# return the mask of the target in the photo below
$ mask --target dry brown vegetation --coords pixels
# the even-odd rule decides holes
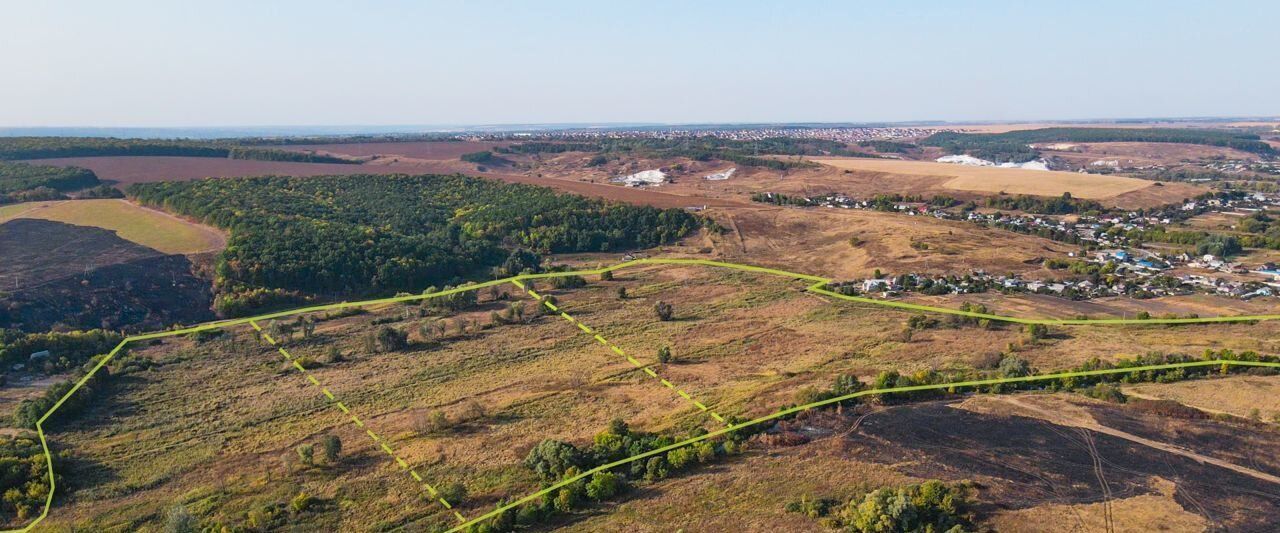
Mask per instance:
[[[1090,199],[1106,199],[1152,186],[1153,182],[1132,178],[1063,172],[1000,168],[929,162],[852,158],[818,158],[814,161],[841,169],[878,172],[893,176],[901,175],[916,176],[944,176],[950,178],[942,184],[943,188],[964,191],[992,193],[1025,194],[1043,196],[1058,196],[1069,191],[1074,197]]]
[[[938,273],[985,269],[989,271],[1026,273],[1040,269],[1036,258],[1065,256],[1073,247],[1043,238],[973,225],[968,223],[864,210],[804,209],[759,206],[754,208],[714,209],[708,212],[728,231],[708,238],[717,257],[727,260],[768,266],[840,279],[870,277],[875,269],[897,273],[908,272]]]
[[[1256,417],[1261,420],[1272,421],[1280,417],[1280,376],[1235,376],[1211,381],[1192,381],[1164,384],[1143,384],[1126,387],[1126,393],[1140,397],[1172,400],[1207,412],[1225,413],[1244,418]]]
[[[1046,157],[1059,158],[1075,166],[1086,167],[1091,163],[1099,160],[1116,161],[1121,167],[1128,168],[1147,166],[1173,166],[1206,159],[1222,158],[1252,161],[1258,159],[1258,155],[1248,152],[1223,147],[1178,143],[1132,142],[1108,142],[1104,143],[1048,143],[1040,145],[1042,154]],[[1069,149],[1045,149],[1046,145],[1070,145]],[[1065,146],[1053,146],[1053,148],[1068,148]]]
[[[244,327],[210,340],[178,338],[136,348],[115,367],[110,392],[78,422],[49,431],[56,446],[75,451],[74,491],[53,510],[48,523],[56,527],[139,529],[156,525],[177,501],[208,521],[244,525],[250,511],[284,503],[301,491],[318,498],[313,510],[286,514],[288,524],[307,529],[433,527],[450,523],[451,517],[273,350]],[[429,327],[440,318],[421,315],[417,306],[390,305],[362,315],[321,319],[310,339],[296,333],[283,343],[293,355],[320,362],[311,372],[425,478],[437,484],[463,482],[469,496],[455,504],[465,516],[476,516],[501,500],[537,490],[537,480],[518,463],[536,442],[550,437],[583,444],[616,416],[647,432],[717,426],[715,421],[563,320],[550,316],[509,324],[492,322],[491,313],[521,301],[533,317],[533,302],[513,290],[481,291],[480,308],[451,317],[442,336]],[[670,345],[674,361],[657,367],[663,376],[725,416],[761,415],[793,401],[797,390],[809,385],[828,386],[835,374],[852,373],[867,381],[881,370],[990,368],[992,352],[1024,336],[1016,327],[945,327],[902,337],[908,313],[826,299],[803,291],[803,282],[709,267],[651,266],[617,272],[611,282],[591,279],[585,288],[558,291],[541,282],[537,290],[557,296],[561,308],[646,364],[655,364],[657,348]],[[786,530],[810,528],[812,521],[782,512],[782,504],[805,494],[850,497],[857,491],[932,478],[982,480],[980,500],[1002,505],[1025,482],[963,462],[947,468],[961,442],[932,452],[903,437],[903,431],[956,431],[975,422],[948,418],[954,409],[936,412],[903,405],[858,424],[851,418],[806,418],[817,443],[780,449],[756,442],[744,456],[644,488],[625,504],[571,526],[580,529],[719,529],[747,523]],[[1066,367],[1094,354],[1105,358],[1164,347],[1177,350],[1186,329],[1140,328],[1062,328],[1043,341],[1022,346],[1017,353],[1042,369]],[[294,449],[331,433],[342,437],[344,453],[338,464],[299,465]],[[1237,347],[1244,337],[1273,338],[1265,324],[1204,328],[1202,342]],[[363,338],[386,325],[409,331],[410,348],[395,352],[370,351]],[[1031,440],[977,446],[981,450],[1022,449],[1053,436],[1033,424],[1002,432],[996,423],[985,438],[1008,434]],[[1044,461],[1069,479],[1083,475],[1074,457],[1047,449],[1025,458],[1029,470]],[[1116,498],[1150,495],[1144,462]],[[1016,500],[1015,510],[1062,502],[1042,491]],[[1096,488],[1074,487],[1069,502],[1088,505]],[[653,307],[660,300],[674,305],[674,320],[659,321]],[[153,369],[122,370],[129,357],[151,361]],[[446,415],[446,426],[425,422],[435,411]],[[331,347],[342,353],[341,361],[326,361]]]

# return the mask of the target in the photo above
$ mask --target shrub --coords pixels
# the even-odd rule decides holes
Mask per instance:
[[[1020,358],[1013,355],[1006,355],[1001,360],[998,366],[999,373],[1003,377],[1023,377],[1029,375],[1031,371],[1029,364],[1026,360]]]
[[[548,481],[562,478],[568,469],[581,467],[583,460],[582,454],[574,445],[551,439],[545,439],[528,452],[523,464]]]
[[[659,300],[654,306],[655,313],[660,321],[671,321],[674,315],[674,307],[670,304],[664,301]]]
[[[696,451],[688,446],[672,450],[667,453],[667,461],[672,470],[681,470],[697,461]]]
[[[597,472],[591,477],[591,481],[586,486],[586,493],[589,498],[597,501],[606,500],[622,492],[625,487],[625,481],[619,476],[610,472]]]
[[[408,347],[407,337],[407,333],[391,326],[384,326],[379,328],[374,338],[375,345],[379,351],[390,352],[402,350]]]
[[[671,349],[667,346],[662,346],[657,353],[657,358],[660,364],[665,364],[670,363],[672,360]]]
[[[583,277],[575,275],[566,276],[551,278],[551,286],[558,289],[570,289],[583,287],[587,285],[586,281]]]
[[[167,512],[164,528],[167,533],[195,533],[199,531],[199,524],[197,519],[188,512],[184,506],[180,504],[173,507]]]
[[[665,458],[661,456],[655,456],[648,459],[645,465],[644,479],[648,481],[656,481],[666,478],[670,472],[669,464]]]
[[[290,502],[290,509],[297,514],[305,511],[314,503],[314,498],[305,492],[299,492]]]
[[[1042,339],[1048,336],[1048,327],[1042,324],[1029,324],[1025,326],[1025,332],[1028,339],[1034,342]]]
[[[1084,391],[1085,395],[1092,398],[1114,403],[1123,403],[1128,399],[1116,385],[1108,383],[1097,383],[1091,388]]]
[[[414,425],[417,432],[425,434],[436,433],[447,430],[452,427],[452,423],[447,415],[442,410],[434,410],[424,415],[418,416],[415,420]]]
[[[439,492],[439,497],[447,501],[452,505],[456,505],[460,502],[466,499],[468,492],[464,484],[457,482],[451,482],[440,487]]]
[[[302,444],[297,447],[296,451],[301,462],[304,464],[309,466],[314,464],[314,447],[309,444]]]
[[[334,464],[338,461],[342,450],[342,444],[341,440],[338,436],[330,434],[325,437],[322,442],[322,451],[327,463]]]

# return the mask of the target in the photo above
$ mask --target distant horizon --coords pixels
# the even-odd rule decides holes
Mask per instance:
[[[1079,119],[1059,119],[973,120],[951,121],[944,120],[878,121],[855,122],[851,121],[816,122],[812,121],[772,122],[561,122],[535,123],[413,124],[298,124],[152,126],[103,126],[81,125],[59,126],[0,126],[0,137],[46,136],[118,137],[122,134],[132,134],[139,138],[164,138],[271,137],[311,136],[462,134],[540,132],[593,129],[608,130],[622,130],[633,128],[679,129],[684,128],[711,129],[786,127],[838,128],[929,127],[1035,124],[1061,125],[1086,124],[1203,123],[1226,122],[1280,122],[1280,115],[1246,116],[1204,116],[1122,117]]]

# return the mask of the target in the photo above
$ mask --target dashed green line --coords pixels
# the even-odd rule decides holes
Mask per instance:
[[[326,398],[345,414],[350,415],[350,420],[359,427],[365,429],[366,434],[387,454],[401,467],[409,472],[415,481],[419,482],[427,489],[431,496],[436,498],[447,510],[453,510],[452,506],[442,497],[439,497],[435,489],[425,482],[417,472],[411,469],[408,463],[401,457],[397,455],[387,442],[371,429],[367,428],[360,418],[350,412],[349,408],[341,402],[325,387],[284,348],[268,335],[256,322],[251,320],[249,324],[267,340],[270,344],[274,345],[284,358],[291,361],[294,367],[305,376],[310,383],[320,389]],[[465,522],[466,518],[454,509],[453,514],[460,522]]]
[[[698,401],[685,391],[677,388],[674,384],[658,375],[654,369],[646,366],[616,345],[611,343],[601,335],[595,332],[590,328],[567,313],[561,310],[558,314],[567,321],[575,325],[582,331],[591,336],[601,344],[607,346],[615,353],[623,357],[634,366],[641,369],[651,377],[659,380],[666,387],[673,390],[680,396],[690,402],[701,411],[709,411],[705,404]],[[724,424],[724,419],[716,415],[716,420]],[[542,301],[550,308],[555,309],[548,301]],[[534,291],[528,290],[531,296],[535,295]]]

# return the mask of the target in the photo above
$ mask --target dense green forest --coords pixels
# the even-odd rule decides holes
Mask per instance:
[[[229,150],[223,146],[217,146],[212,143],[183,140],[156,140],[78,137],[9,137],[0,139],[0,159],[12,160],[17,159],[39,159],[69,157],[108,156],[171,156],[226,157]]]
[[[866,148],[867,147],[871,148],[878,152],[885,153],[906,153],[919,147],[913,143],[884,140],[869,140],[857,142],[858,146]]]
[[[232,141],[212,141],[75,137],[9,137],[0,139],[0,160],[41,159],[70,157],[123,156],[174,156],[207,157],[277,161],[336,163],[360,163],[353,160],[303,152],[297,152],[265,148],[245,148]]]
[[[228,158],[235,159],[270,161],[280,161],[314,163],[360,164],[360,161],[346,158],[306,152],[256,148],[233,147],[228,149]]]
[[[100,180],[91,170],[75,167],[44,166],[0,161],[0,204],[21,201],[50,199],[61,197],[61,193],[83,189],[100,185]]]
[[[519,247],[545,253],[613,251],[649,247],[674,241],[696,229],[701,220],[685,211],[619,204],[554,192],[549,189],[453,175],[386,176],[356,175],[301,178],[267,177],[138,184],[128,189],[140,202],[196,218],[231,232],[229,242],[216,267],[215,286],[221,295],[215,305],[225,314],[248,311],[241,298],[256,298],[279,306],[296,297],[421,291],[425,287],[487,276]]]
[[[924,145],[941,147],[951,153],[965,153],[981,158],[999,162],[1011,161],[1020,162],[1031,160],[1038,156],[1027,144],[1050,142],[1136,142],[1181,143],[1226,147],[1264,155],[1274,155],[1277,150],[1261,140],[1257,135],[1220,130],[1189,128],[1086,128],[1056,127],[991,134],[945,132],[937,133],[920,142]]]

